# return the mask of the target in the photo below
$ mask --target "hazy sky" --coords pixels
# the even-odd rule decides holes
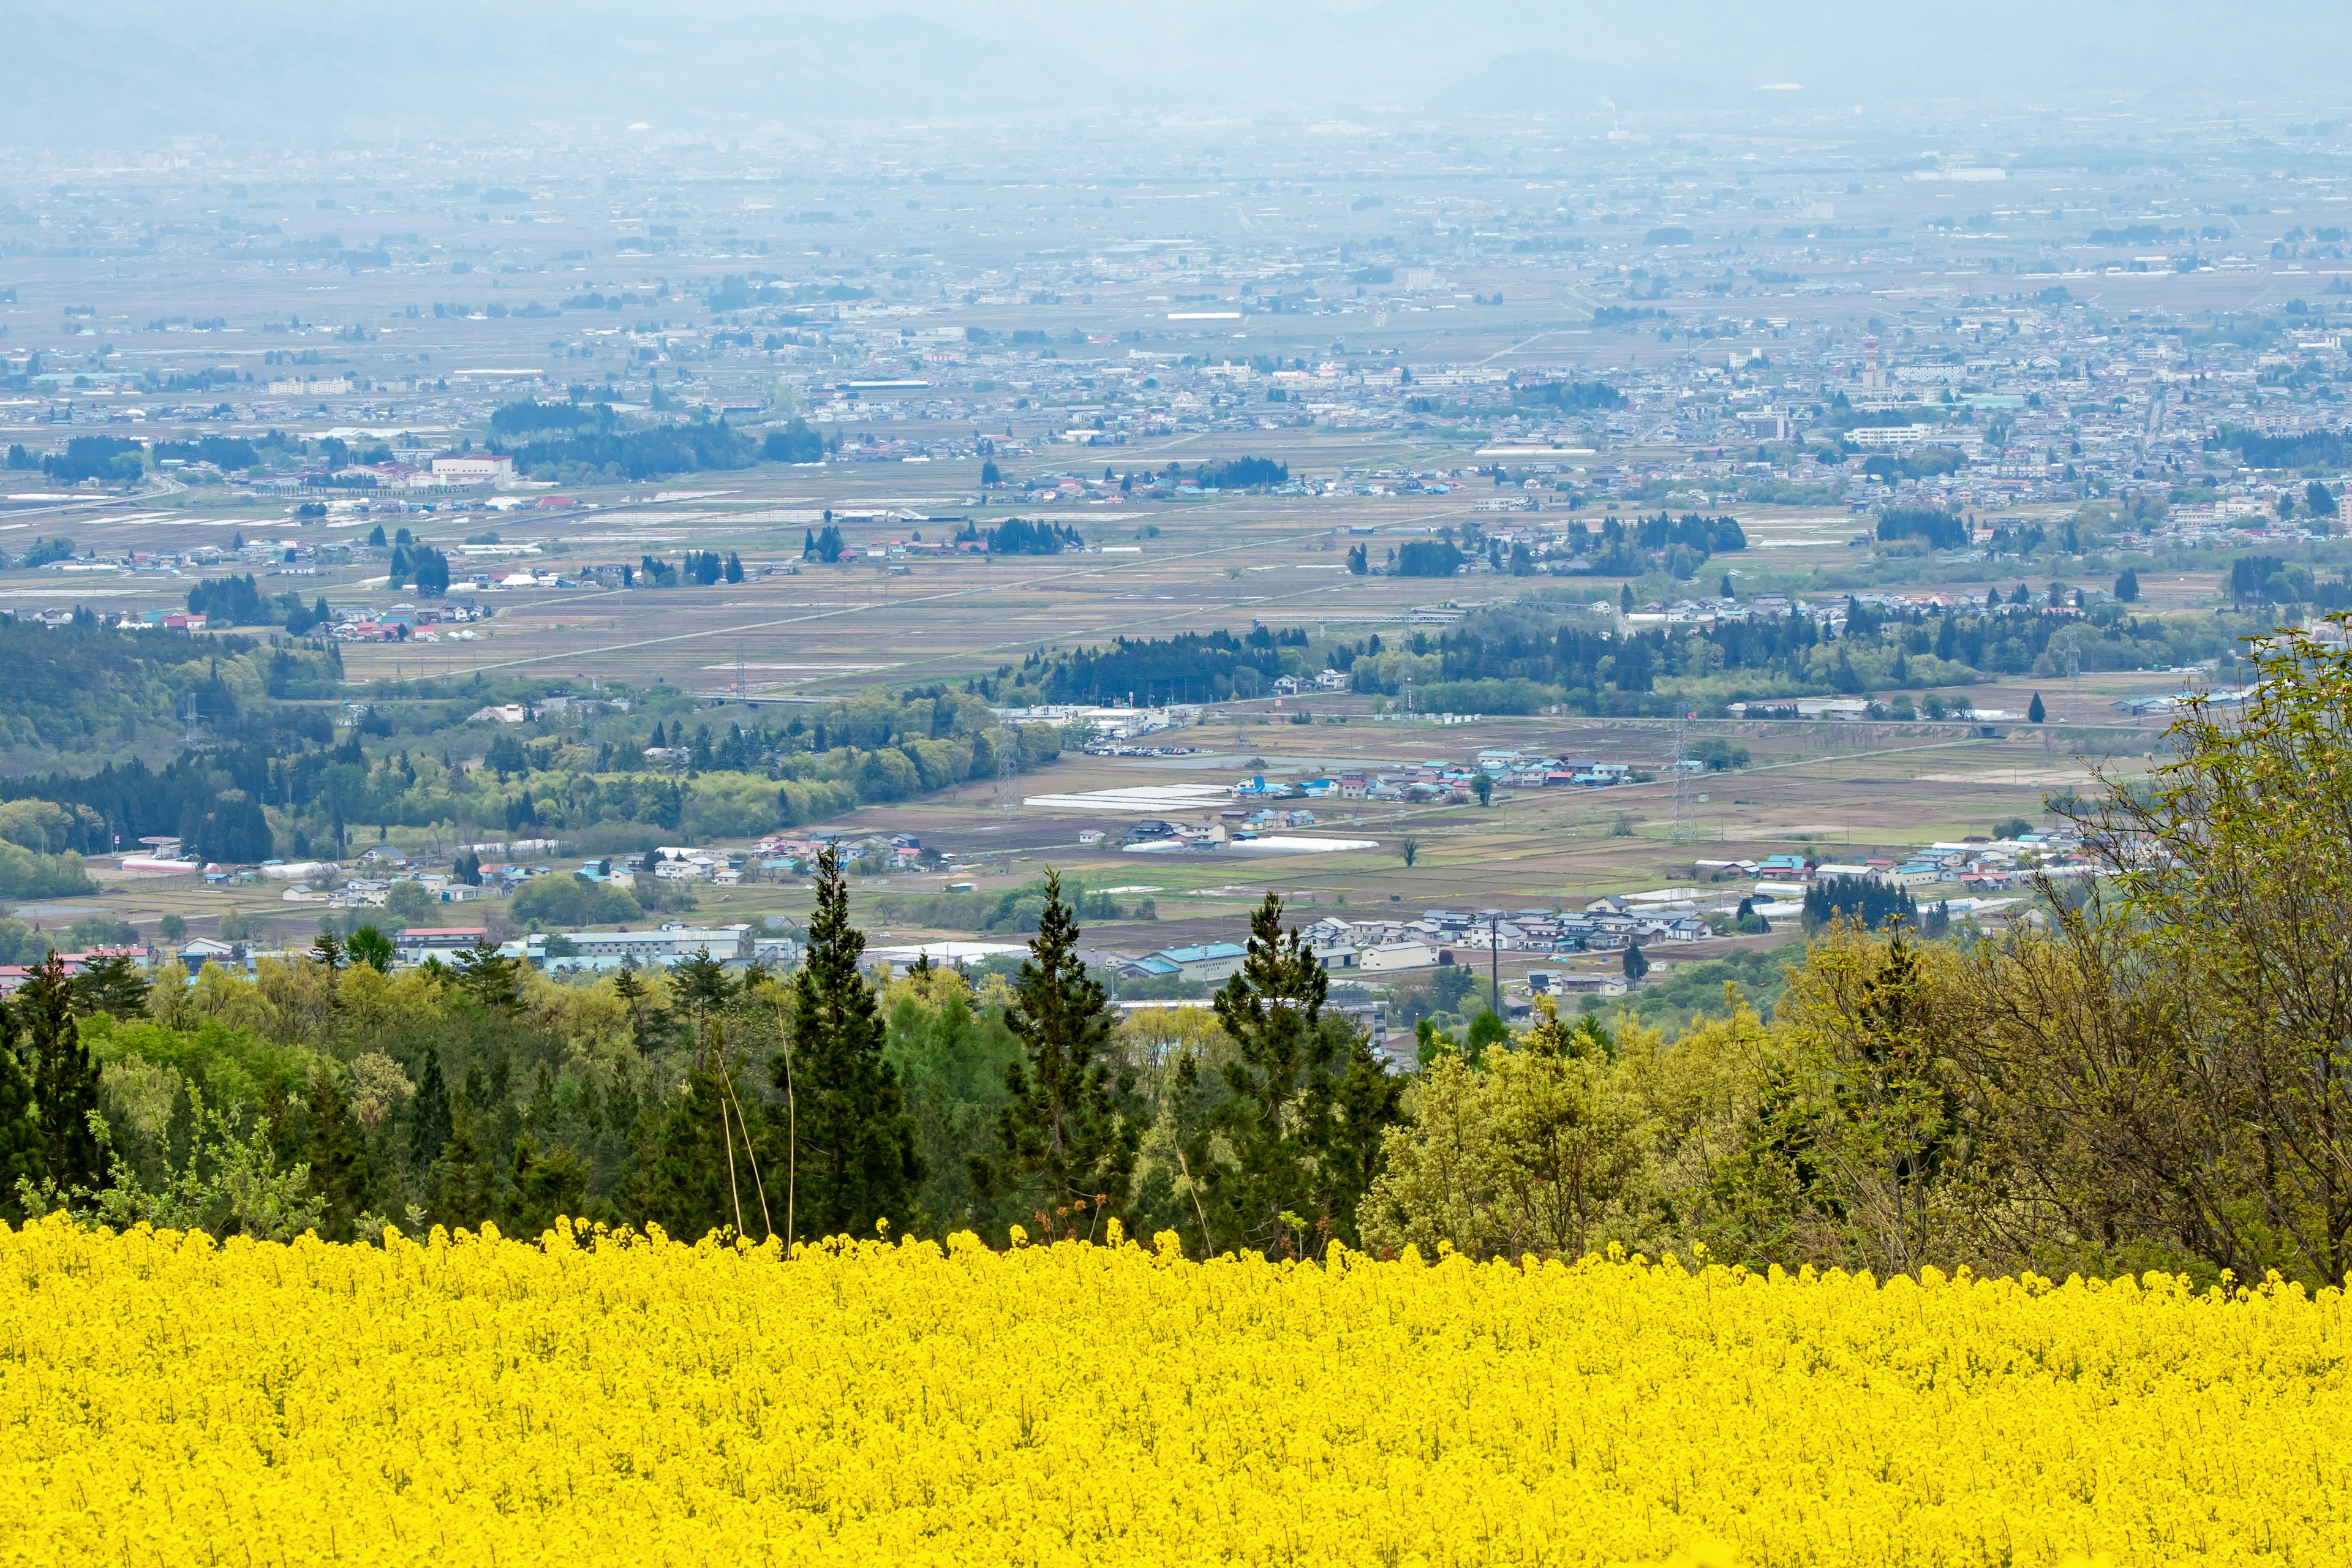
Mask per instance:
[[[10,0],[5,27],[10,58],[0,132],[20,147],[133,146],[173,135],[371,139],[390,135],[574,135],[645,121],[668,129],[748,132],[760,126],[976,116],[1052,120],[1119,112],[1281,120],[1360,113],[1597,112],[1602,100],[1640,116],[1853,113],[1964,112],[1974,103],[2073,108],[2171,103],[2323,112],[2352,97],[2341,67],[2352,44],[2352,5],[2039,0],[1935,6],[1659,0],[1648,5],[1439,0],[853,0],[820,6],[770,0],[352,0],[333,5],[274,0]]]

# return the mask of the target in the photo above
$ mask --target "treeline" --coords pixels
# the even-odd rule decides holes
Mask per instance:
[[[565,1213],[698,1237],[716,1228],[752,1237],[981,1231],[1002,1244],[1016,1224],[1039,1239],[1103,1238],[1115,1216],[1131,1232],[1177,1228],[1199,1249],[1319,1257],[1333,1240],[1352,1244],[1384,1131],[1401,1121],[1403,1084],[1381,1071],[1359,1032],[1326,1010],[1323,973],[1270,900],[1254,922],[1250,965],[1202,1018],[1139,1028],[1123,1023],[1076,955],[1077,917],[1051,879],[1028,964],[980,988],[928,966],[878,985],[864,973],[839,858],[825,857],[804,960],[788,977],[696,958],[663,974],[623,970],[593,984],[561,986],[487,947],[394,975],[381,971],[389,944],[364,928],[346,945],[324,932],[307,960],[265,964],[258,977],[169,975],[154,990],[121,966],[79,982],[52,968],[22,991],[0,1020],[0,1206],[12,1219],[61,1206],[108,1224],[155,1223],[282,1239],[310,1227],[338,1239],[485,1223],[528,1237]]]
[[[2314,468],[2340,470],[2352,464],[2352,443],[2344,430],[2322,430],[2276,436],[2254,428],[2225,424],[2205,443],[2210,451],[2236,451],[2248,466],[2262,468]]]
[[[1286,462],[1245,456],[1219,462],[1203,462],[1195,471],[1195,481],[1203,489],[1244,489],[1276,486],[1287,483],[1289,479]]]
[[[1223,629],[1206,633],[1181,633],[1168,638],[1115,638],[1110,645],[1030,653],[1018,667],[1002,667],[992,677],[975,683],[976,692],[1008,705],[1066,702],[1111,703],[1133,700],[1139,704],[1214,700],[1266,694],[1276,678],[1309,669],[1304,654],[1308,639],[1305,629],[1259,626],[1239,637]]]
[[[1015,517],[984,531],[968,521],[954,537],[957,542],[983,542],[990,554],[1048,555],[1061,552],[1064,549],[1083,550],[1084,539],[1075,525],[1057,524],[1049,520],[1030,521]]]
[[[1544,607],[1522,605],[1483,607],[1444,630],[1386,644],[1378,636],[1328,649],[1328,664],[1349,673],[1354,690],[1393,696],[1401,692],[1408,673],[1428,704],[1454,704],[1459,711],[1533,711],[1496,700],[1508,687],[1522,704],[1564,703],[1578,713],[1626,714],[1672,710],[1664,692],[1708,709],[1749,698],[1830,692],[1851,694],[1971,682],[1983,674],[2028,675],[2051,668],[2052,643],[2064,637],[2087,671],[2184,665],[2212,655],[2256,627],[2137,617],[2114,604],[2080,615],[2030,595],[2017,602],[1940,611],[1880,611],[1849,599],[1843,632],[1796,609],[1782,616],[1720,622],[1709,627],[1643,628],[1622,635],[1582,617],[1561,618]]]
[[[942,692],[898,698],[878,692],[793,717],[781,730],[747,731],[738,723],[715,737],[706,724],[691,735],[665,736],[657,721],[644,743],[659,748],[673,740],[689,753],[682,776],[652,769],[638,741],[547,737],[527,746],[503,731],[493,740],[481,768],[467,770],[421,750],[381,748],[371,755],[353,735],[338,746],[276,759],[254,777],[250,759],[231,775],[269,805],[274,830],[293,858],[347,847],[353,825],[437,828],[465,837],[467,826],[569,836],[597,851],[648,847],[649,829],[695,837],[746,837],[824,819],[867,803],[903,800],[998,773],[1001,748],[1012,746],[1016,771],[1040,768],[1058,756],[1059,734],[1049,726],[1026,726],[1007,734],[977,700]]]
[[[619,428],[619,417],[607,402],[579,402],[555,403],[528,399],[499,407],[490,416],[491,434],[503,438],[540,437],[557,432],[568,436],[579,434],[607,434]]]
[[[519,474],[551,476],[561,481],[578,479],[638,480],[682,473],[746,468],[758,460],[758,451],[749,438],[722,421],[698,417],[688,423],[629,430],[584,422],[558,433],[541,433],[519,443],[492,442],[490,449],[512,457]]]
[[[2352,606],[2352,580],[2340,571],[2336,581],[2320,583],[2310,566],[2272,555],[2239,555],[2232,563],[2227,588],[2234,604],[2242,607],[2263,605],[2308,605],[2326,613]]]
[[[226,625],[259,626],[282,625],[289,635],[300,637],[334,619],[323,594],[318,596],[314,605],[306,605],[298,593],[288,591],[273,595],[263,595],[253,574],[219,579],[204,579],[186,595],[187,611]]]
[[[1895,542],[1916,540],[1935,550],[1963,548],[1969,542],[1969,533],[1964,519],[1941,507],[1889,507],[1882,510],[1875,531],[1880,542]]]
[[[1625,405],[1626,399],[1617,390],[1601,381],[1580,382],[1573,380],[1528,382],[1514,384],[1510,397],[1514,406],[1570,412],[1615,409]]]
[[[210,738],[236,733],[275,739],[287,721],[323,731],[323,717],[286,713],[272,699],[335,695],[341,691],[341,660],[331,646],[320,650],[272,648],[249,638],[150,628],[129,633],[100,626],[94,615],[79,611],[70,625],[47,629],[36,622],[0,616],[0,655],[11,675],[0,687],[0,742],[18,769],[44,765],[38,758],[70,756],[86,766],[109,753],[123,756],[170,737],[175,742],[192,719]]]
[[[595,853],[641,850],[673,835],[746,837],[821,819],[868,802],[903,800],[978,778],[996,778],[1005,748],[1020,772],[1045,766],[1060,754],[1060,733],[1049,725],[1002,727],[981,697],[940,688],[864,691],[834,704],[796,710],[781,724],[678,727],[672,735],[641,700],[632,720],[604,719],[593,737],[559,712],[522,730],[499,724],[487,739],[464,728],[474,709],[499,697],[528,702],[541,690],[420,683],[396,715],[372,709],[338,731],[325,707],[277,703],[252,684],[308,695],[310,669],[334,668],[322,656],[259,649],[228,637],[221,645],[253,649],[189,692],[206,734],[220,737],[155,767],[138,758],[85,773],[18,774],[0,783],[0,797],[63,807],[68,826],[49,823],[53,850],[93,854],[153,836],[177,836],[201,858],[230,863],[343,854],[359,831],[373,838],[404,827],[461,839],[524,829],[574,837]],[[644,754],[673,744],[687,753],[683,769]],[[177,634],[139,633],[136,647],[153,647]],[[328,677],[315,689],[340,696],[340,682]],[[58,639],[68,632],[33,629],[32,638]],[[479,767],[462,753],[484,745]]]

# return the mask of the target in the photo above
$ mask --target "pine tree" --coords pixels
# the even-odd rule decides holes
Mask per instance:
[[[369,1188],[367,1167],[356,1126],[336,1068],[324,1064],[315,1072],[308,1104],[310,1129],[304,1157],[309,1165],[310,1186],[325,1202],[320,1230],[328,1240],[351,1241],[355,1221],[366,1205]]]
[[[765,1235],[746,1145],[721,1076],[727,1066],[711,1049],[697,1052],[681,1092],[650,1113],[638,1139],[635,1162],[621,1198],[624,1212],[639,1224],[656,1225],[677,1238],[692,1241],[715,1231],[737,1229],[737,1203],[743,1204],[741,1233],[757,1237]],[[731,1152],[738,1161],[735,1181],[730,1182],[729,1158]]]
[[[1047,871],[1045,907],[1005,1015],[1006,1025],[1024,1044],[1024,1056],[1005,1068],[1010,1102],[998,1112],[998,1159],[972,1158],[971,1179],[983,1198],[1011,1185],[1035,1205],[1047,1237],[1083,1234],[1091,1241],[1100,1235],[1103,1220],[1127,1212],[1144,1121],[1132,1074],[1118,1066],[1111,1042],[1112,1016],[1103,989],[1088,973],[1075,952],[1080,932],[1072,906],[1063,900],[1058,873]]]
[[[670,982],[677,996],[693,1015],[698,1030],[711,1012],[723,1007],[733,993],[726,967],[703,948],[695,956],[675,965],[670,972]]]
[[[2036,692],[2032,695],[2027,712],[2028,721],[2036,724],[2043,723],[2047,718],[2046,710],[2040,693]]]
[[[1221,1071],[1231,1096],[1210,1117],[1189,1127],[1181,1158],[1213,1247],[1254,1249],[1273,1257],[1322,1256],[1331,1239],[1356,1240],[1356,1212],[1377,1161],[1381,1133],[1401,1115],[1401,1086],[1381,1075],[1365,1037],[1340,1019],[1324,1017],[1328,979],[1299,932],[1282,930],[1282,900],[1270,892],[1254,918],[1244,964],[1213,1000],[1219,1021],[1236,1049]],[[1200,1103],[1189,1058],[1180,1073],[1180,1099]],[[1220,1135],[1232,1159],[1220,1161],[1211,1134]]]
[[[428,1171],[452,1136],[453,1127],[451,1108],[437,1049],[428,1044],[415,1096],[411,1124],[410,1166],[421,1175]]]
[[[12,1020],[25,1029],[24,1053],[31,1068],[41,1137],[43,1174],[60,1192],[80,1189],[94,1191],[103,1185],[103,1152],[89,1118],[99,1108],[100,1071],[96,1060],[81,1042],[73,1012],[73,992],[58,955],[53,952],[17,993]]]
[[[484,1220],[492,1216],[495,1195],[495,1175],[477,1138],[475,1109],[469,1105],[457,1108],[453,1119],[453,1131],[436,1167],[431,1216],[434,1223],[452,1228],[478,1229]]]
[[[839,1234],[871,1235],[879,1218],[913,1229],[925,1168],[917,1147],[917,1123],[904,1110],[898,1072],[884,1058],[885,1029],[872,993],[858,967],[865,937],[851,924],[841,853],[830,845],[818,860],[816,909],[809,923],[806,957],[792,981],[790,1057],[781,1052],[770,1062],[773,1082],[792,1097],[787,1211],[795,1239],[814,1239]]]
[[[0,1215],[17,1220],[24,1218],[16,1198],[19,1181],[37,1181],[44,1170],[41,1130],[36,1110],[33,1079],[12,1042],[15,1030],[6,1019],[7,1005],[0,1001]]]
[[[488,1010],[511,1013],[521,1005],[520,979],[521,961],[506,954],[485,940],[478,940],[474,947],[457,955],[456,982],[461,990]]]
[[[541,1151],[533,1136],[526,1132],[517,1142],[514,1153],[512,1202],[507,1218],[507,1227],[517,1238],[534,1239],[549,1229],[560,1216],[580,1217],[587,1206],[588,1165],[578,1151],[559,1143]]]

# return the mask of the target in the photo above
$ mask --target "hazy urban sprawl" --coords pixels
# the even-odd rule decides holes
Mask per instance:
[[[16,2],[0,22],[0,1530],[26,1563],[282,1562],[2088,1568],[2337,1560],[2352,1490],[2343,1295],[2352,1275],[2352,7],[1992,1],[1932,12],[1815,2],[898,1]]]

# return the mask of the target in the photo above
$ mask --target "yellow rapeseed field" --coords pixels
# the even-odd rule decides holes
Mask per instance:
[[[362,1247],[95,1233],[49,1220],[0,1234],[0,1542],[12,1563],[561,1564],[1451,1563],[2042,1564],[2098,1553],[2126,1563],[2352,1561],[2352,1428],[2342,1299],[2281,1285],[2201,1294],[2167,1277],[2102,1283],[1786,1277],[1670,1260],[1511,1266],[1342,1258],[1331,1267],[1181,1261],[1171,1248],[847,1243],[802,1252],[559,1234],[535,1247],[485,1236]]]

